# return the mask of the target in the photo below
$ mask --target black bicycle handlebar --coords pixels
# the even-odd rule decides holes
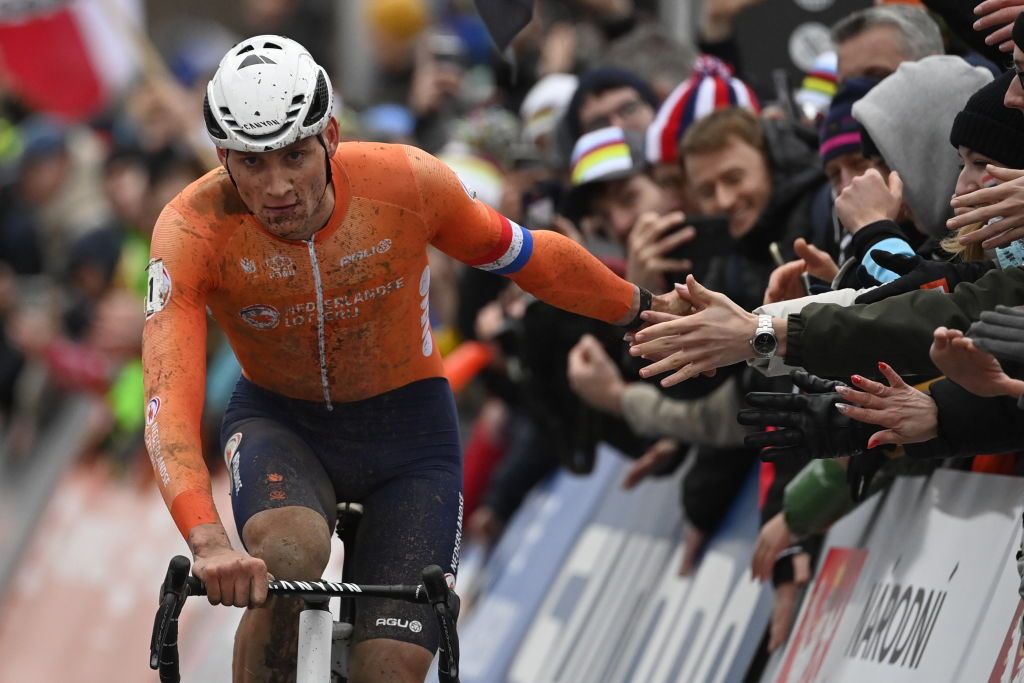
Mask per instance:
[[[438,672],[440,683],[458,683],[459,649],[456,625],[459,609],[459,598],[448,586],[441,568],[434,564],[423,570],[423,585],[359,585],[351,583],[323,581],[270,581],[268,595],[293,596],[313,600],[326,600],[336,597],[350,599],[365,597],[377,597],[431,605],[440,627],[440,638]],[[160,603],[156,616],[151,640],[150,669],[159,669],[160,683],[180,683],[177,640],[179,616],[187,597],[206,595],[206,587],[198,578],[189,576],[190,561],[182,556],[175,556],[170,562],[160,595]]]
[[[320,580],[316,581],[293,581],[275,580],[268,583],[268,595],[300,597],[312,599],[375,597],[392,599],[425,604],[429,602],[423,585],[361,585]],[[189,576],[187,580],[189,596],[203,596],[207,594],[205,586],[198,578]]]

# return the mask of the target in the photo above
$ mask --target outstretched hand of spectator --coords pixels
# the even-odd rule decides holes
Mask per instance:
[[[801,238],[797,238],[793,244],[794,253],[805,263],[807,272],[814,277],[827,282],[831,282],[839,272],[838,266],[830,254]]]
[[[804,278],[805,273],[830,283],[838,272],[838,266],[828,253],[809,243],[803,238],[797,238],[792,245],[799,258],[779,266],[771,273],[764,298],[764,305],[799,298],[808,294]]]
[[[676,293],[691,305],[695,313],[680,317],[651,310],[643,313],[641,318],[652,325],[635,333],[630,355],[656,361],[639,371],[644,378],[672,371],[676,372],[661,380],[662,387],[669,387],[701,374],[751,358],[753,354],[749,340],[757,325],[757,316],[744,310],[723,294],[705,288],[690,274],[685,285],[676,285]]]
[[[967,337],[961,331],[939,327],[934,331],[930,354],[932,361],[948,378],[972,393],[983,397],[1006,396],[1018,397],[1024,393],[1024,382],[1008,377],[997,359],[979,348]]]
[[[975,223],[988,223],[981,228],[959,238],[960,244],[971,244],[980,242],[983,248],[988,249],[1005,246],[1024,235],[1024,170],[1010,169],[987,165],[986,172],[1002,183],[996,186],[982,188],[954,198],[949,203],[958,214],[946,222],[948,230],[956,230]]]
[[[869,437],[874,430],[839,413],[835,408],[841,397],[837,390],[845,385],[835,381],[823,379],[798,369],[790,374],[794,382],[804,393],[780,392],[754,392],[747,394],[747,401],[751,408],[740,411],[737,417],[739,424],[758,427],[765,431],[748,434],[745,438],[745,446],[763,449],[761,459],[770,462],[783,457],[829,458],[853,455],[866,450]]]
[[[1013,25],[1017,17],[1024,9],[1024,0],[987,0],[978,4],[973,12],[980,17],[973,25],[974,30],[980,32],[992,31],[985,38],[984,42],[989,46],[997,45],[1000,51],[1006,53],[1011,53],[1014,45],[1011,36]]]
[[[803,275],[808,271],[805,263],[801,258],[784,264],[774,269],[770,275],[768,285],[765,291],[763,302],[766,305],[783,301],[790,301],[807,295]]]
[[[938,426],[938,410],[933,398],[907,384],[888,364],[879,362],[878,367],[889,384],[885,385],[857,375],[852,376],[851,380],[861,391],[844,386],[835,389],[846,403],[837,403],[835,407],[843,415],[863,423],[885,427],[872,434],[868,441],[868,448],[873,448],[886,444],[903,444],[924,442],[936,437]]]

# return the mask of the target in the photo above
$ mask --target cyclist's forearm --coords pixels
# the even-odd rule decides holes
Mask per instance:
[[[539,230],[532,233],[534,244],[532,256],[522,270],[510,276],[521,288],[547,303],[561,309],[614,324],[629,322],[635,315],[639,306],[639,288],[617,276],[584,248],[566,237],[550,231]]]

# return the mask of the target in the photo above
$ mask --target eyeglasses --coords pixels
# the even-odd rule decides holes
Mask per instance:
[[[645,103],[640,98],[633,98],[622,103],[607,115],[595,118],[589,121],[586,126],[585,132],[590,132],[614,125],[612,118],[620,120],[625,120],[630,118],[640,112]]]

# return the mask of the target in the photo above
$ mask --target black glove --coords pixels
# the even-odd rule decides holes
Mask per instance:
[[[747,402],[756,408],[739,411],[738,418],[740,424],[765,428],[770,426],[779,427],[774,431],[764,431],[747,435],[744,440],[746,447],[767,449],[761,452],[761,460],[770,461],[787,456],[801,456],[805,458],[829,458],[847,456],[866,451],[868,439],[879,429],[874,425],[868,425],[841,415],[834,405],[843,400],[835,390],[836,386],[845,386],[841,382],[825,380],[801,370],[790,373],[794,382],[805,394],[762,392],[747,393]]]
[[[967,334],[979,349],[991,354],[1004,363],[1024,363],[1024,308],[999,305],[994,311],[986,311],[982,313],[979,320],[971,325]]]
[[[861,304],[874,303],[892,296],[920,289],[938,288],[950,293],[960,282],[973,282],[995,267],[991,261],[961,263],[927,260],[917,255],[894,254],[883,250],[872,250],[870,255],[879,265],[893,272],[898,273],[901,277],[857,297],[854,303]],[[874,280],[861,265],[859,273],[863,282],[868,283]]]

